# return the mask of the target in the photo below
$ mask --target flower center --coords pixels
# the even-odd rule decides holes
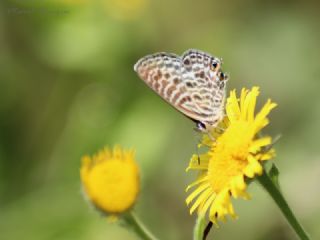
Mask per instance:
[[[124,211],[132,206],[136,198],[138,192],[137,179],[137,171],[133,165],[122,160],[114,159],[109,159],[100,163],[93,167],[90,173],[89,177],[89,185],[91,196],[96,204],[101,208],[111,213],[123,212]]]
[[[228,186],[233,178],[242,174],[243,174],[243,169],[249,164],[247,159],[249,152],[249,147],[251,143],[254,136],[254,132],[252,126],[248,121],[239,120],[238,121],[231,123],[224,133],[217,139],[217,143],[211,150],[211,157],[209,163],[208,170],[208,174],[210,178],[211,186],[214,192],[219,193],[220,191]]]

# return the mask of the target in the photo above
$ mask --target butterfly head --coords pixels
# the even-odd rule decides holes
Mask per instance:
[[[203,133],[210,133],[212,130],[216,128],[220,121],[221,121],[223,117],[222,113],[220,117],[219,115],[218,118],[211,122],[197,121],[195,121],[196,125],[196,130]]]
[[[207,130],[207,124],[203,122],[199,121],[196,121],[196,130],[200,132],[206,132]]]

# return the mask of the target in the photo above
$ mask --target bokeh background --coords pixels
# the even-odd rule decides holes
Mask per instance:
[[[93,240],[114,239],[137,239],[133,234],[115,224],[109,224],[84,201],[81,193],[79,175],[80,159],[83,154],[92,154],[106,145],[120,144],[127,148],[132,147],[137,148],[137,159],[142,173],[142,190],[135,210],[140,217],[160,239],[190,239],[195,216],[190,216],[184,202],[186,195],[184,188],[195,177],[184,172],[191,155],[195,150],[199,138],[193,130],[194,124],[169,106],[144,85],[133,70],[134,63],[145,54],[161,51],[173,52],[179,54],[190,48],[197,48],[223,58],[225,71],[230,73],[229,89],[257,86],[261,87],[260,105],[270,97],[280,105],[272,113],[268,133],[274,136],[280,133],[284,136],[276,146],[277,156],[276,161],[281,173],[280,178],[284,194],[313,239],[320,239],[320,192],[319,188],[320,166],[319,134],[320,130],[320,61],[319,1],[202,1],[102,0],[98,1],[80,0],[5,0],[0,3],[0,233],[2,240],[89,239]],[[255,183],[248,188],[253,197],[251,201],[236,200],[235,208],[240,217],[237,221],[230,221],[209,234],[215,239],[284,239],[295,239],[294,235],[275,205],[266,193]]]

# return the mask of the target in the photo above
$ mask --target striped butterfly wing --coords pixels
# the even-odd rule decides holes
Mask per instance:
[[[196,109],[196,106],[189,95],[185,82],[184,82],[181,74],[182,72],[183,65],[180,57],[176,55],[168,53],[155,53],[157,54],[148,55],[142,58],[135,64],[134,69],[138,74],[139,76],[146,84],[171,105],[191,119],[197,120],[197,114],[194,113],[194,109]]]
[[[183,63],[181,76],[186,86],[192,101],[195,105],[195,109],[194,111],[197,115],[197,120],[204,123],[215,126],[223,117],[225,92],[225,83],[227,79],[221,71],[221,60],[199,50],[192,49],[185,52],[182,57],[182,63]]]
[[[215,125],[223,117],[224,84],[224,80],[222,82],[220,69],[221,63],[219,59],[213,57],[206,53],[196,50],[189,50],[181,57],[168,53],[158,53],[147,56],[141,59],[135,64],[134,69],[145,83],[159,95],[178,110],[194,121],[204,123],[208,125]]]

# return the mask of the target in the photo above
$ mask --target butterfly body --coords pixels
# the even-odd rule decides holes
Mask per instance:
[[[181,57],[177,55],[169,53],[157,53],[146,56],[142,58],[135,64],[134,69],[145,83],[172,106],[197,123],[198,130],[206,130],[215,127],[224,115],[224,110],[225,86],[228,78],[221,70],[221,60],[206,53],[198,50],[191,49],[185,52]]]

